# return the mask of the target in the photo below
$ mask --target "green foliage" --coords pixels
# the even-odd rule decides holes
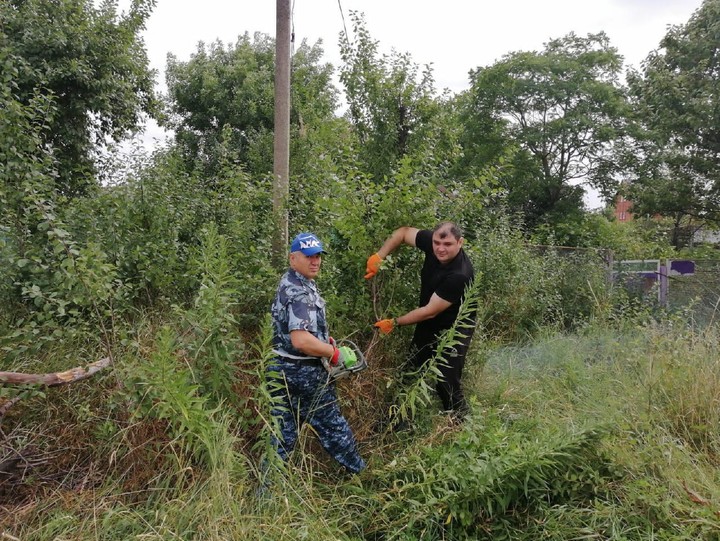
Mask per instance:
[[[633,160],[631,194],[635,210],[649,215],[659,214],[673,218],[679,224],[688,216],[700,222],[720,223],[717,170],[720,163],[719,128],[720,78],[717,67],[718,39],[720,32],[720,4],[717,0],[705,0],[686,24],[670,27],[657,50],[648,55],[641,73],[633,72],[629,75],[629,84],[634,101],[637,130],[637,144],[630,148],[630,153],[638,159]],[[675,247],[682,247],[677,241]]]
[[[35,234],[19,239],[22,252],[9,252],[7,275],[19,290],[13,300],[22,303],[14,312],[16,329],[9,338],[23,338],[25,343],[16,347],[18,352],[30,347],[37,349],[60,338],[83,336],[99,338],[109,345],[113,338],[114,302],[123,295],[122,283],[117,279],[116,269],[98,245],[92,242],[82,245],[74,240],[66,225],[57,215],[53,203],[32,192],[25,200],[26,206],[23,218]]]
[[[656,220],[635,219],[631,221],[622,222],[611,219],[600,213],[591,213],[583,216],[580,221],[572,223],[559,223],[552,228],[546,224],[537,228],[530,237],[531,243],[543,245],[571,246],[602,249],[611,251],[615,260],[640,259],[651,259],[671,256],[672,249],[668,242],[664,225]]]
[[[175,355],[176,341],[170,328],[163,328],[158,335],[154,350],[150,359],[146,362],[134,359],[133,367],[134,377],[130,374],[131,387],[139,400],[141,416],[149,416],[176,423],[172,430],[177,435],[187,434],[182,447],[191,450],[196,447],[200,451],[203,432],[207,431],[208,417],[205,410],[206,398],[199,396],[199,386],[195,383],[191,371],[186,367],[179,366]]]
[[[213,406],[209,396],[201,394],[201,384],[197,383],[197,377],[191,366],[185,366],[179,361],[177,352],[178,342],[174,332],[166,327],[158,332],[153,350],[147,359],[135,358],[127,359],[124,369],[125,375],[124,379],[129,383],[128,394],[137,405],[137,409],[133,413],[137,418],[157,419],[167,423],[168,433],[179,451],[200,461],[210,468],[213,464],[213,456],[214,443],[227,428],[221,421],[221,406]]]
[[[717,334],[714,329],[692,331],[679,317],[668,321],[634,325],[627,320],[623,329],[593,326],[586,328],[581,335],[560,336],[553,334],[522,347],[512,346],[493,351],[485,366],[482,387],[486,393],[497,393],[497,405],[508,419],[518,419],[520,412],[534,412],[538,419],[571,420],[574,424],[602,422],[616,427],[613,437],[605,441],[606,456],[612,456],[613,470],[623,474],[616,484],[616,498],[596,501],[588,507],[561,506],[547,510],[542,521],[527,520],[526,533],[517,539],[536,539],[548,534],[553,539],[567,539],[591,534],[607,538],[645,539],[651,536],[666,539],[712,539],[718,522],[714,502],[718,491],[714,448],[719,433],[713,427],[715,413],[705,406],[717,390],[717,363],[709,352],[716,346]]]
[[[612,297],[600,248],[614,250],[616,259],[666,254],[665,224],[622,224],[579,213],[580,190],[568,183],[578,173],[611,180],[615,171],[605,154],[621,132],[623,101],[615,79],[620,60],[603,35],[553,40],[541,54],[516,53],[474,75],[474,89],[455,101],[434,97],[432,74],[401,54],[380,57],[361,17],[353,15],[356,42],[344,41],[342,77],[350,106],[346,119],[332,118],[336,96],[319,47],[300,46],[294,57],[291,231],[314,230],[329,246],[320,277],[334,335],[366,344],[370,369],[340,385],[339,399],[371,468],[358,476],[342,477],[308,437],[288,468],[273,451],[268,438],[278,429],[270,413],[276,381],[265,373],[273,357],[268,307],[278,277],[270,262],[271,214],[272,40],[242,36],[234,46],[202,45],[188,63],[170,59],[171,125],[178,129],[174,144],[153,154],[110,159],[93,179],[80,159],[70,177],[49,136],[71,112],[96,111],[81,124],[66,123],[65,136],[82,127],[115,136],[135,122],[134,114],[150,104],[138,35],[154,1],[135,1],[127,18],[116,20],[113,1],[94,11],[78,0],[51,3],[34,0],[1,6],[2,31],[27,40],[4,40],[0,51],[0,289],[0,363],[4,369],[38,372],[68,368],[67,360],[108,355],[115,361],[107,376],[64,389],[2,389],[0,408],[17,399],[3,419],[3,492],[7,534],[30,541],[50,539],[476,539],[713,539],[718,530],[716,465],[719,446],[717,332],[687,326],[683,312],[670,319],[644,305]],[[421,253],[398,249],[371,283],[362,279],[366,259],[397,226],[429,227],[449,218],[462,226],[477,278],[462,310],[478,310],[479,321],[463,380],[473,414],[460,426],[428,408],[444,353],[456,343],[458,327],[444,334],[439,353],[413,385],[400,391],[395,414],[423,429],[413,434],[377,431],[387,409],[383,400],[405,355],[409,329],[400,329],[380,343],[370,325],[376,319],[415,308]],[[103,96],[74,93],[91,101],[71,109],[52,85],[56,74],[89,91],[107,84],[120,99],[107,110],[121,118],[109,120],[88,104]],[[714,27],[708,0],[690,26],[669,37],[667,52],[689,47],[684,33]],[[102,70],[110,54],[126,76],[110,82],[75,54],[84,42]],[[13,46],[40,43],[44,55],[67,52],[38,72]],[[533,107],[523,121],[506,123],[514,84]],[[565,154],[554,145],[565,136],[594,143]],[[531,241],[514,222],[516,213],[537,218]],[[135,102],[126,95],[131,77],[140,77]],[[49,31],[37,22],[50,13],[59,23]],[[700,119],[699,101],[691,101],[688,122]],[[701,142],[686,147],[697,167]],[[20,454],[24,470],[17,476],[9,465]],[[466,128],[464,160],[460,160],[459,133]],[[77,138],[76,152],[88,150],[89,139]],[[557,244],[588,248],[570,252]]]
[[[200,172],[203,177],[216,175],[225,149],[234,149],[235,160],[255,179],[272,171],[274,112],[274,41],[270,36],[257,33],[252,38],[245,32],[234,45],[225,46],[218,41],[208,46],[201,42],[189,61],[183,63],[170,54],[167,69],[170,114],[167,124],[175,131],[175,142],[183,157],[187,171]],[[305,139],[312,136],[312,130],[331,119],[337,100],[336,91],[331,85],[331,65],[321,63],[322,49],[317,45],[310,47],[304,41],[294,55],[291,81],[292,155],[291,169],[302,171],[301,163],[295,166],[295,156],[301,148]]]
[[[565,249],[549,246],[537,247],[527,246],[521,233],[511,228],[507,222],[500,223],[478,236],[476,243],[468,248],[481,284],[484,325],[488,336],[494,339],[521,339],[546,326],[562,328],[570,328],[607,311],[609,287],[606,254],[602,251]]]
[[[125,286],[126,306],[151,305],[160,300],[184,305],[194,297],[201,283],[203,248],[205,229],[213,228],[223,237],[229,273],[235,273],[237,312],[241,325],[254,324],[267,305],[257,300],[264,298],[269,302],[274,280],[269,254],[270,236],[268,183],[254,182],[233,163],[232,153],[218,161],[218,174],[204,179],[186,173],[177,152],[171,149],[163,149],[150,156],[141,154],[132,158],[125,177],[104,189],[95,198],[75,200],[65,211],[73,225],[75,236],[89,242],[99,243]]]
[[[507,220],[506,194],[500,185],[500,178],[503,165],[502,159],[499,165],[486,166],[475,171],[472,176],[457,180],[447,180],[445,184],[437,188],[440,194],[435,196],[435,200],[437,207],[437,214],[441,220],[452,221],[461,227],[465,239],[472,245],[476,240],[484,235],[486,230],[494,228]]]
[[[675,257],[679,259],[710,260],[716,259],[719,255],[717,245],[713,243],[699,243],[691,247],[686,247],[676,252],[675,253]]]
[[[381,183],[399,168],[404,158],[409,158],[415,170],[435,171],[445,166],[445,162],[455,157],[457,152],[455,130],[451,124],[448,101],[436,97],[431,66],[426,66],[421,73],[408,54],[393,52],[389,55],[379,56],[378,43],[371,38],[362,14],[351,12],[355,39],[351,41],[346,32],[341,35],[340,47],[343,63],[340,69],[340,81],[344,85],[348,104],[347,116],[359,142],[358,152],[365,172],[376,182]]]
[[[17,299],[17,275],[21,268],[26,265],[25,248],[33,239],[41,236],[35,227],[42,216],[35,210],[50,193],[55,172],[50,154],[43,146],[42,135],[46,119],[53,116],[54,108],[49,100],[38,93],[26,104],[21,103],[17,97],[17,79],[22,66],[20,59],[8,53],[6,49],[0,48],[0,63],[3,83],[0,87],[0,107],[4,111],[0,118],[0,256],[2,260],[0,286],[0,299],[5,307],[4,316],[11,317]],[[20,260],[24,261],[18,266]]]
[[[136,414],[117,436],[131,441],[132,432],[152,421],[176,438],[168,444],[161,429],[148,443],[162,449],[179,451],[191,441],[202,459],[190,460],[177,451],[143,489],[130,490],[121,483],[128,477],[124,469],[93,490],[54,490],[42,498],[43,506],[14,506],[5,527],[8,534],[32,541],[50,537],[122,539],[138,535],[187,539],[270,538],[359,539],[510,539],[517,541],[580,539],[712,539],[718,527],[716,457],[720,437],[714,404],[718,395],[717,336],[715,329],[698,332],[675,320],[644,326],[629,323],[622,329],[591,325],[574,335],[546,333],[528,344],[486,348],[482,370],[465,373],[466,390],[475,394],[474,412],[461,427],[450,426],[436,415],[434,428],[416,438],[367,435],[360,444],[372,461],[370,471],[350,478],[336,476],[310,460],[283,476],[283,486],[256,497],[247,457],[238,453],[237,426],[218,417],[200,397],[169,329],[160,330],[154,342],[144,344],[145,356],[126,355],[120,362],[120,378],[129,387],[115,399]],[[247,365],[259,378],[272,355],[269,348],[270,326],[266,319],[254,359]],[[270,407],[268,387],[253,389],[259,413]],[[262,436],[253,450],[260,453],[268,440]]]
[[[646,391],[648,414],[673,436],[681,439],[685,445],[700,452],[715,456],[720,450],[718,424],[718,409],[712,406],[717,402],[720,389],[720,370],[715,363],[707,361],[716,347],[718,338],[714,332],[702,330],[696,333],[683,329],[669,333],[665,324],[650,323],[647,329],[649,347],[644,366],[638,367],[638,374]],[[678,351],[686,351],[683,358],[677,358]],[[682,324],[682,320],[678,318],[677,323]]]
[[[374,519],[369,529],[395,538],[412,539],[464,538],[511,539],[523,515],[536,513],[545,506],[562,505],[580,505],[602,495],[602,485],[611,479],[601,449],[602,431],[593,429],[544,432],[542,436],[527,438],[528,434],[508,429],[492,417],[482,421],[470,418],[462,432],[448,444],[423,449],[414,447],[410,453],[401,454],[378,473],[376,483],[381,487],[395,487],[394,493],[379,490],[376,514],[381,515],[387,524]]]
[[[133,2],[128,13],[118,19],[116,3],[112,1],[104,2],[97,8],[91,0],[65,0],[54,2],[44,0],[12,1],[0,3],[0,34],[3,50],[8,51],[21,62],[14,78],[18,101],[27,106],[40,95],[52,101],[55,107],[54,114],[46,118],[40,132],[43,141],[57,161],[58,175],[55,182],[59,191],[67,195],[84,194],[93,186],[93,155],[95,145],[107,137],[118,141],[141,124],[141,114],[155,112],[153,74],[148,68],[148,61],[140,36],[156,0],[138,0]]]
[[[100,244],[118,270],[119,275],[128,288],[129,301],[137,305],[153,303],[159,298],[187,301],[198,281],[186,271],[190,247],[199,245],[202,222],[198,220],[198,213],[206,211],[206,200],[199,197],[200,188],[193,177],[174,173],[173,155],[158,153],[140,169],[129,171],[123,182],[106,187],[94,198],[74,201],[67,211],[72,220],[77,236]]]
[[[184,314],[188,327],[187,354],[196,370],[195,374],[200,384],[200,392],[211,400],[216,407],[223,403],[239,407],[239,398],[235,387],[237,383],[236,364],[244,352],[243,342],[233,330],[238,326],[233,314],[237,296],[239,279],[235,275],[231,267],[228,255],[228,241],[218,234],[216,226],[212,224],[206,229],[198,260],[196,274],[200,276],[200,286],[191,309]]]
[[[262,484],[266,486],[275,474],[284,470],[284,463],[272,445],[271,437],[281,438],[278,418],[272,415],[272,409],[280,407],[280,399],[277,394],[272,394],[284,386],[284,382],[272,377],[268,377],[268,367],[274,362],[275,356],[272,350],[272,322],[269,312],[264,319],[260,331],[258,341],[254,344],[253,351],[256,358],[252,360],[252,373],[258,384],[253,394],[254,408],[260,422],[260,429],[253,450],[259,457],[260,469],[258,476]]]
[[[0,54],[7,85],[2,85],[3,118],[0,127],[2,166],[0,193],[3,268],[0,284],[7,316],[16,324],[9,338],[17,353],[29,347],[37,349],[66,335],[71,338],[83,335],[90,341],[101,340],[109,346],[118,312],[127,309],[125,285],[116,260],[108,256],[105,237],[78,234],[78,222],[64,194],[81,194],[96,181],[84,169],[90,165],[91,139],[104,136],[119,137],[136,125],[144,102],[143,89],[150,86],[149,75],[143,73],[144,53],[137,48],[136,36],[148,14],[146,3],[136,2],[127,18],[116,24],[112,3],[98,10],[85,3],[71,1],[52,4],[45,2],[24,2],[15,6],[2,4],[4,41]],[[55,20],[52,33],[40,32],[39,21]],[[117,67],[125,71],[127,78],[112,74]],[[42,55],[52,55],[56,63],[48,63]],[[120,59],[109,59],[102,55],[120,55]],[[138,78],[148,77],[145,86]],[[123,47],[131,52],[121,56]],[[81,37],[87,32],[93,39]]]
[[[615,140],[621,136],[626,104],[617,80],[622,66],[621,58],[604,33],[579,37],[572,33],[564,37],[549,41],[542,52],[517,52],[505,55],[502,60],[489,67],[479,68],[471,73],[472,88],[462,102],[465,133],[463,137],[465,156],[471,168],[476,155],[488,156],[486,145],[496,153],[488,159],[495,160],[500,156],[511,156],[512,169],[503,176],[512,210],[521,211],[529,228],[544,222],[553,224],[582,208],[583,189],[572,181],[583,178],[592,183],[601,183],[609,174],[608,151]]]
[[[365,264],[368,256],[376,251],[384,239],[398,226],[412,224],[426,224],[430,227],[435,224],[436,191],[430,186],[418,186],[410,166],[405,166],[384,183],[379,184],[359,175],[337,183],[333,198],[320,203],[323,209],[321,216],[332,224],[332,229],[323,236],[330,246],[330,253],[325,259],[320,281],[334,286],[323,290],[334,319],[356,321],[355,328],[364,321],[368,326],[384,313],[395,313],[401,306],[408,310],[414,301],[416,285],[402,277],[412,272],[401,264],[418,260],[414,251],[403,251],[392,260],[402,267],[378,277],[377,283],[370,284],[363,279]],[[376,293],[368,294],[368,286]],[[323,235],[324,228],[319,233]]]

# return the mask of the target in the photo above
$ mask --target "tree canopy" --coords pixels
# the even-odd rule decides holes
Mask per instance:
[[[471,71],[471,88],[464,102],[463,118],[465,131],[463,142],[466,162],[471,167],[478,159],[495,160],[504,155],[512,155],[511,172],[505,176],[508,199],[513,207],[522,211],[528,224],[535,225],[551,216],[579,210],[582,206],[583,189],[578,183],[599,183],[607,172],[608,151],[622,132],[625,101],[618,80],[623,60],[604,33],[581,37],[571,33],[563,38],[551,40],[542,52],[516,52],[508,54],[492,66]]]
[[[51,149],[58,168],[57,187],[66,195],[82,194],[95,183],[93,154],[108,138],[118,141],[141,125],[143,113],[153,114],[155,110],[154,80],[140,34],[157,0],[135,0],[127,14],[119,17],[115,0],[106,0],[97,8],[92,0],[60,0],[51,2],[40,0],[8,0],[0,4],[0,47],[17,60],[14,96],[25,105],[36,99],[38,93],[51,97],[55,106],[43,129],[43,139]]]
[[[686,24],[671,27],[660,43],[659,49],[651,52],[645,61],[641,73],[630,73],[629,81],[638,129],[638,143],[632,154],[636,157],[630,189],[636,212],[644,214],[657,214],[673,217],[679,226],[684,217],[720,224],[720,115],[720,0],[705,0]]]
[[[201,42],[189,61],[180,61],[173,55],[169,56],[166,75],[169,92],[169,126],[175,131],[175,141],[185,156],[189,168],[211,175],[216,171],[218,155],[225,149],[232,148],[237,160],[249,173],[262,175],[272,171],[274,115],[274,68],[275,40],[266,34],[255,33],[252,39],[247,32],[233,44],[226,45],[218,41],[208,45]],[[331,86],[332,66],[320,61],[323,52],[319,43],[311,47],[304,41],[293,55],[291,85],[291,120],[294,146],[310,127],[332,118],[337,102],[337,91]]]
[[[408,53],[393,51],[389,55],[380,54],[378,42],[372,39],[362,14],[352,12],[354,40],[345,33],[341,34],[340,46],[343,63],[340,68],[340,80],[344,87],[348,104],[346,115],[359,142],[359,154],[365,170],[379,183],[396,169],[403,158],[408,158],[419,167],[441,163],[453,154],[455,143],[451,128],[447,124],[445,100],[436,95],[432,66],[426,66],[421,70]]]

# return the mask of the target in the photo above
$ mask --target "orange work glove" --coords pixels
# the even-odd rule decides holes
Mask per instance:
[[[393,330],[396,325],[396,321],[395,317],[390,319],[385,319],[377,321],[373,326],[377,328],[384,334],[389,334]]]
[[[368,258],[366,266],[366,273],[364,277],[365,279],[369,279],[375,276],[377,273],[383,260],[376,252]]]

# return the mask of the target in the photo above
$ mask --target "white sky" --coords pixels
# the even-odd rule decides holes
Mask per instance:
[[[372,38],[379,42],[380,53],[388,53],[393,49],[401,53],[409,52],[416,65],[432,64],[437,88],[458,92],[469,88],[468,70],[490,65],[507,53],[522,50],[541,50],[545,42],[572,32],[581,35],[605,31],[613,45],[625,59],[626,66],[638,68],[649,52],[657,48],[669,25],[685,24],[703,0],[441,0],[291,0],[296,45],[306,38],[311,45],[321,39],[326,61],[337,67],[340,62],[338,43],[344,22],[352,37],[350,10],[365,13],[366,26]],[[234,43],[239,35],[258,31],[274,36],[276,4],[273,0],[159,0],[148,22],[144,37],[151,67],[158,72],[158,90],[165,91],[164,69],[168,53],[173,53],[180,61],[188,60],[200,41]],[[162,132],[150,124],[145,135],[145,140],[162,138]],[[120,10],[127,9],[131,0],[118,0]]]
[[[417,64],[433,64],[437,87],[459,91],[468,88],[468,71],[473,68],[489,65],[507,53],[520,50],[540,50],[549,39],[558,38],[572,31],[580,35],[604,31],[629,64],[638,67],[649,52],[657,47],[669,24],[684,24],[703,1],[699,0],[505,0],[489,2],[485,0],[291,0],[296,44],[306,38],[311,44],[322,38],[327,61],[339,65],[338,39],[343,27],[343,13],[347,30],[351,32],[350,10],[363,12],[370,35],[379,42],[381,52],[409,52]],[[234,43],[239,35],[259,31],[274,36],[276,2],[271,0],[158,0],[147,26],[144,37],[152,68],[158,69],[160,87],[164,89],[164,69],[167,53],[173,53],[181,60],[187,60],[196,49],[199,41]],[[119,0],[120,9],[127,9],[130,0]]]

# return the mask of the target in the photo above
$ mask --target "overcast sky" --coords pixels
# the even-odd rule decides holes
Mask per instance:
[[[364,12],[367,29],[374,40],[378,41],[381,54],[394,50],[409,53],[416,65],[432,64],[437,88],[458,92],[468,88],[468,70],[490,65],[507,53],[515,51],[541,50],[546,42],[573,32],[580,35],[605,31],[613,45],[625,59],[626,66],[638,67],[650,51],[657,48],[669,25],[685,24],[703,0],[499,0],[291,0],[292,22],[296,45],[305,38],[311,45],[321,39],[327,61],[336,66],[340,63],[338,40],[344,28],[352,34],[350,11]],[[158,0],[143,35],[152,68],[158,71],[158,90],[165,91],[164,69],[168,52],[182,61],[190,59],[200,41],[208,43],[219,40],[227,44],[234,43],[240,34],[261,32],[274,36],[276,26],[276,2],[272,0]],[[145,140],[160,138],[162,133],[154,126],[148,126]],[[127,9],[131,0],[118,0],[120,10]]]
[[[291,0],[296,44],[306,38],[311,44],[322,39],[327,61],[337,66],[339,62],[338,38],[345,25],[350,33],[350,11],[364,12],[369,33],[380,45],[381,52],[409,52],[416,64],[433,64],[437,87],[459,91],[468,88],[468,71],[479,66],[488,66],[508,52],[523,50],[540,50],[548,40],[563,36],[572,31],[580,35],[605,31],[611,42],[625,58],[627,64],[637,67],[650,51],[657,47],[669,24],[684,24],[702,2],[698,0],[497,0],[491,2],[482,0]],[[182,60],[188,60],[200,41],[234,43],[240,34],[258,31],[274,36],[276,1],[269,0],[158,0],[147,26],[144,37],[152,67],[159,71],[159,85],[164,88],[164,68],[168,52]],[[120,9],[127,8],[130,0],[119,0]]]

